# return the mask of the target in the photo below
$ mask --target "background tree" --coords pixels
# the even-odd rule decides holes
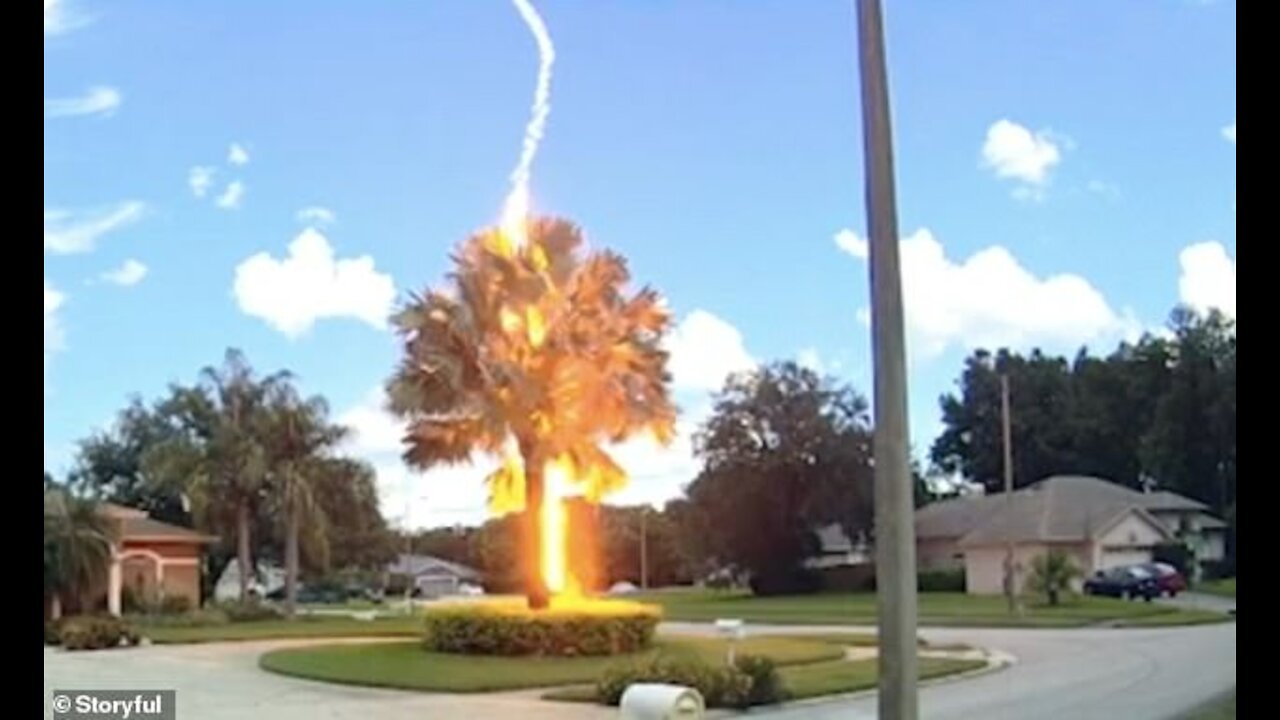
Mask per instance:
[[[1145,336],[1134,344],[1124,343],[1106,358],[1090,356],[1083,348],[1071,363],[1033,351],[1027,358],[1003,349],[994,355],[981,349],[968,358],[958,384],[960,393],[940,398],[945,428],[929,452],[936,471],[959,474],[993,492],[1003,488],[999,372],[1007,372],[1010,379],[1015,486],[1022,487],[1054,474],[1076,473],[1100,476],[1138,490],[1146,480],[1208,503],[1221,514],[1234,498],[1235,394],[1235,325],[1215,311],[1203,317],[1181,307],[1171,314],[1172,338]]]
[[[319,499],[320,487],[326,483],[341,482],[344,476],[328,455],[331,449],[347,436],[347,430],[328,421],[328,405],[321,397],[302,398],[290,382],[278,382],[271,387],[266,399],[260,432],[268,467],[267,482],[273,507],[284,520],[285,612],[290,619],[295,616],[300,565],[300,546],[304,523],[312,553],[324,567],[328,564],[327,526],[328,518]]]
[[[607,251],[582,253],[583,237],[577,227],[561,219],[531,220],[526,243],[516,249],[497,229],[470,237],[457,252],[448,287],[413,298],[392,320],[404,340],[404,357],[388,385],[391,408],[408,422],[405,462],[418,468],[469,461],[474,452],[511,458],[509,441],[521,462],[509,461],[487,479],[493,496],[525,511],[525,544],[532,563],[542,556],[538,520],[545,493],[543,472],[550,461],[566,462],[587,498],[596,500],[625,482],[625,473],[599,445],[648,431],[665,443],[673,434],[675,410],[668,397],[667,355],[660,342],[671,321],[657,294],[646,288],[628,296],[629,273],[622,257]],[[540,572],[528,572],[526,593],[530,607],[545,607],[549,594]]]
[[[695,450],[704,468],[687,490],[690,502],[700,511],[693,516],[715,520],[703,526],[715,557],[749,571],[754,591],[764,594],[803,590],[802,561],[817,550],[814,532],[821,525],[837,521],[852,538],[870,531],[872,509],[871,434],[865,400],[852,390],[788,361],[764,366],[752,372],[731,377],[716,398],[713,413],[695,437]]]

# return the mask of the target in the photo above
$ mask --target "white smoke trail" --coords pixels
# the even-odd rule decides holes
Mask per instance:
[[[550,35],[542,18],[529,0],[512,0],[515,6],[534,37],[538,49],[539,65],[536,85],[530,120],[526,126],[520,159],[510,176],[511,190],[505,201],[502,219],[503,230],[518,246],[524,242],[524,222],[529,210],[530,197],[529,186],[531,166],[544,133],[545,126],[550,110],[550,89],[555,51]]]

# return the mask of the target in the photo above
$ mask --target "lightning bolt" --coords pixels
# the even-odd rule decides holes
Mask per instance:
[[[514,5],[533,36],[537,45],[539,60],[538,72],[530,119],[526,125],[520,159],[510,175],[511,189],[504,203],[501,225],[502,232],[517,247],[523,244],[525,239],[525,223],[530,207],[529,181],[532,164],[543,136],[550,109],[550,95],[553,63],[555,59],[555,48],[548,30],[541,16],[529,0],[513,0]]]

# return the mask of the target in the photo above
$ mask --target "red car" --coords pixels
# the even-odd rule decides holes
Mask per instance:
[[[1161,594],[1173,597],[1187,589],[1186,580],[1178,570],[1169,564],[1157,562],[1140,566],[1156,578],[1158,588]]]

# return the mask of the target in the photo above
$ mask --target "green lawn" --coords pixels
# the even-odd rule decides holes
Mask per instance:
[[[425,652],[419,642],[393,642],[362,645],[336,645],[278,650],[264,654],[259,662],[264,669],[288,675],[347,684],[432,691],[477,692],[577,684],[593,682],[606,663],[656,653],[693,655],[714,663],[725,662],[726,641],[713,638],[678,637],[659,639],[652,650],[634,656],[559,658],[476,656]],[[840,646],[819,640],[785,637],[752,637],[739,642],[738,652],[768,655],[781,665],[801,663],[820,664],[842,657],[844,651]]]
[[[1236,597],[1236,578],[1225,579],[1205,582],[1195,587],[1195,591],[1202,592],[1232,598]]]
[[[305,616],[292,620],[268,620],[187,627],[175,625],[149,625],[144,622],[138,623],[142,633],[156,643],[198,643],[205,642],[294,638],[420,636],[423,631],[421,616],[406,616],[363,621],[348,617],[320,616]]]
[[[877,660],[870,659],[858,661],[832,661],[781,668],[780,673],[792,699],[800,699],[824,695],[854,692],[875,687],[878,681]],[[986,665],[982,661],[923,657],[918,659],[920,679],[926,679],[975,670]]]
[[[1004,598],[997,596],[976,596],[959,593],[920,593],[919,598],[919,616],[921,625],[950,626],[995,626],[1074,627],[1102,623],[1127,622],[1142,618],[1146,624],[1204,622],[1209,618],[1181,613],[1177,609],[1159,604],[1093,597],[1066,598],[1057,608],[1035,601],[1028,601],[1022,617],[1008,615]],[[705,621],[730,617],[761,623],[800,624],[872,624],[876,623],[876,597],[874,593],[823,594],[758,598],[742,593],[691,590],[653,593],[637,598],[663,606],[666,620]]]
[[[1236,700],[1234,689],[1229,695],[1206,704],[1183,716],[1178,720],[1234,720],[1236,716]]]

